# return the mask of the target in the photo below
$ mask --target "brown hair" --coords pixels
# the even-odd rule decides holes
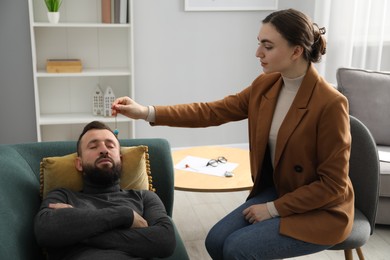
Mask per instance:
[[[93,121],[89,123],[84,127],[84,128],[78,139],[77,144],[77,151],[78,155],[81,155],[80,143],[82,138],[88,131],[96,129],[99,130],[107,130],[113,133],[113,135],[117,138],[116,136],[110,127],[103,123],[99,121]]]
[[[305,59],[310,62],[318,62],[321,60],[321,56],[326,53],[326,41],[323,36],[326,31],[324,27],[320,28],[317,24],[313,23],[310,18],[301,12],[294,9],[287,9],[274,12],[269,15],[263,20],[263,24],[271,23],[282,36],[288,41],[290,45],[298,45],[303,47],[304,49],[303,55]]]

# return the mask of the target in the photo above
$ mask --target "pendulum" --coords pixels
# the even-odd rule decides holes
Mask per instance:
[[[119,131],[117,127],[117,117],[115,114],[115,130],[113,132],[116,137],[118,137]]]
[[[119,131],[117,127],[117,116],[115,116],[115,130],[113,132],[116,137],[118,137]]]

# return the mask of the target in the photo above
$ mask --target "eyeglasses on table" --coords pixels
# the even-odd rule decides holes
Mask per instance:
[[[224,156],[221,156],[216,159],[212,159],[207,162],[206,166],[208,166],[217,167],[219,163],[220,164],[224,164],[228,161],[227,160]]]

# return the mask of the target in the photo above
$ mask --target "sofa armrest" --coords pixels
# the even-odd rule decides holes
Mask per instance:
[[[33,229],[33,219],[40,205],[39,188],[39,181],[29,165],[24,159],[12,146],[4,145],[0,145],[0,259],[43,259],[42,252],[35,240]]]

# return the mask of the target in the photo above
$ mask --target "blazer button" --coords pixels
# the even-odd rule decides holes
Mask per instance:
[[[303,171],[303,170],[302,166],[298,165],[295,165],[294,168],[295,171],[299,173]]]

